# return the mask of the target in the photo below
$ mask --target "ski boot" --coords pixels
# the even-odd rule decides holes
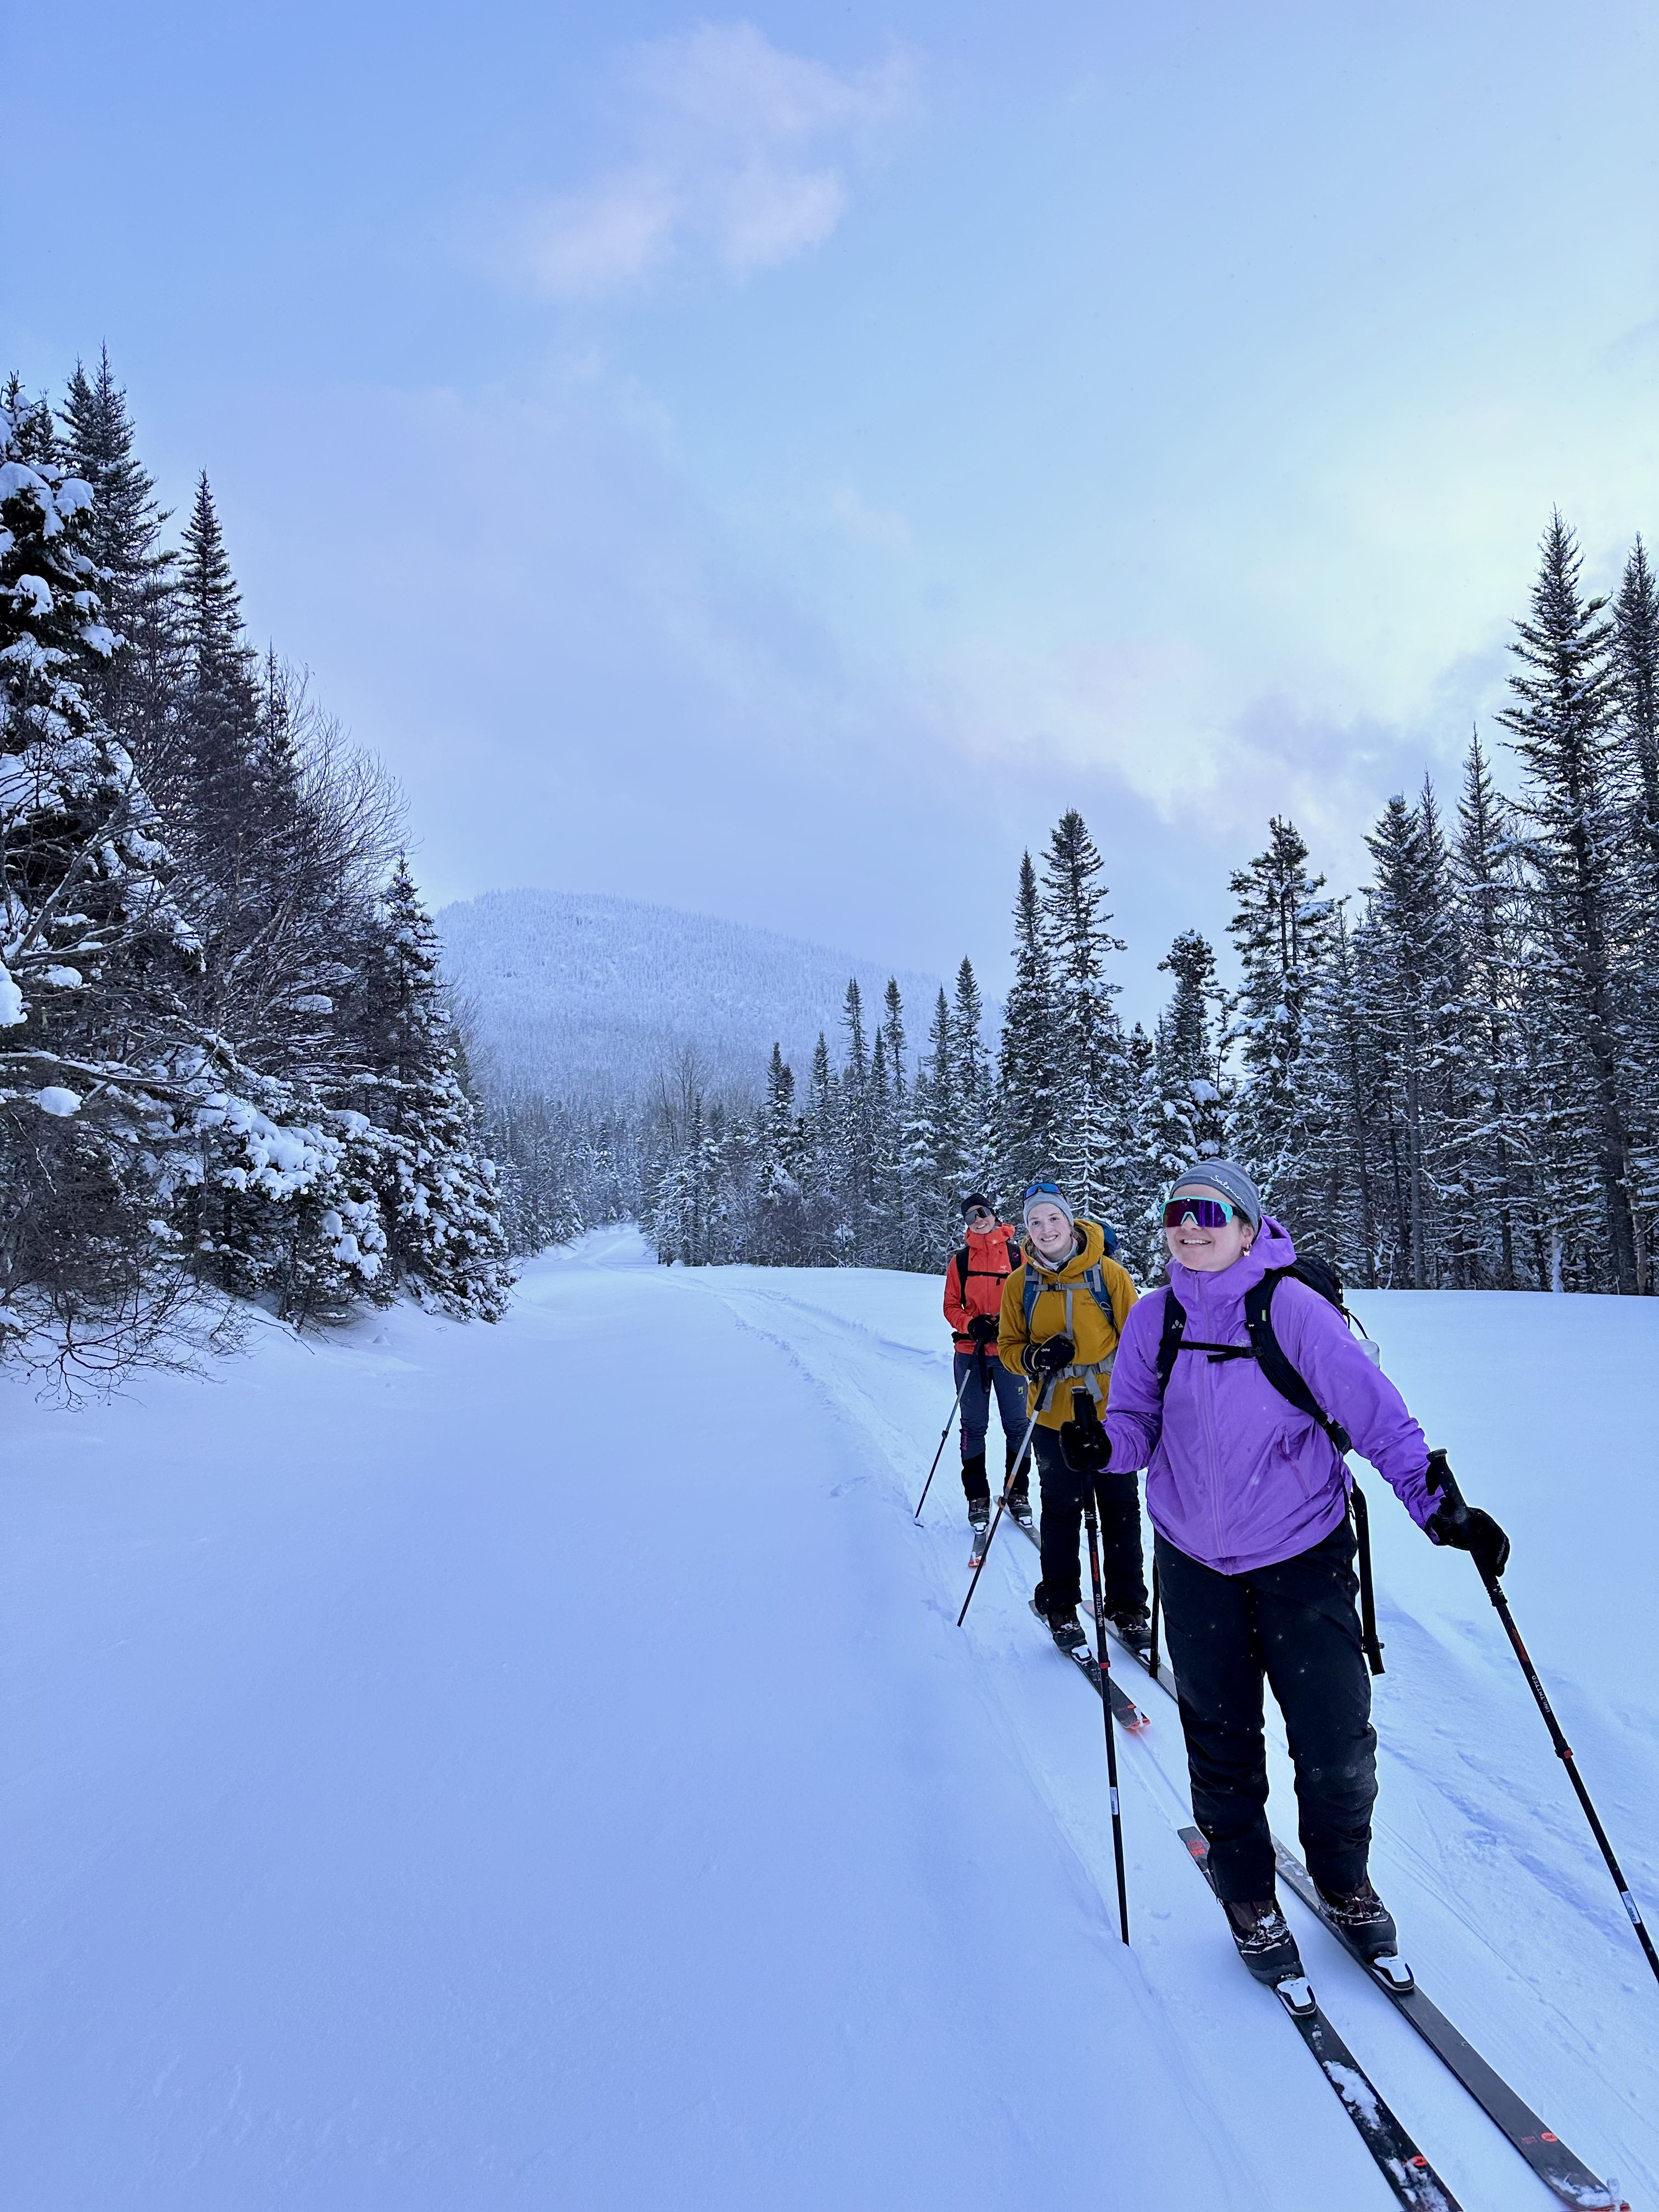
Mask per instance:
[[[1254,1978],[1268,1986],[1305,1978],[1296,1941],[1279,1910],[1275,1898],[1261,1901],[1223,1903],[1229,1925],[1243,1962]]]
[[[1397,1993],[1409,1990],[1414,1984],[1410,1967],[1398,1954],[1396,1924],[1367,1877],[1354,1891],[1334,1893],[1318,1886],[1326,1919],[1386,1988]]]
[[[1112,1625],[1121,1641],[1137,1655],[1150,1651],[1152,1640],[1150,1620],[1146,1610],[1132,1607],[1109,1616]]]
[[[1041,1582],[1034,1591],[1030,1602],[1031,1610],[1047,1626],[1058,1646],[1068,1654],[1085,1647],[1087,1639],[1079,1618],[1075,1602],[1048,1601]]]
[[[981,1495],[970,1495],[967,1500],[967,1514],[971,1529],[977,1534],[988,1529],[990,1515],[990,1500],[988,1492]]]
[[[1008,1493],[1008,1509],[1016,1521],[1025,1529],[1031,1529],[1033,1523],[1030,1496],[1029,1455],[1018,1472],[1015,1472],[1015,1447],[1009,1443],[1006,1448],[1005,1486]]]

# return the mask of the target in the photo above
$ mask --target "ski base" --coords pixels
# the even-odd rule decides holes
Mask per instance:
[[[1361,2069],[1332,2024],[1322,2013],[1304,1976],[1276,1984],[1273,1991],[1333,2088],[1396,2199],[1414,2212],[1462,2212],[1458,2202]],[[1200,1873],[1208,1883],[1207,1842],[1197,1828],[1183,1826],[1179,1832]]]

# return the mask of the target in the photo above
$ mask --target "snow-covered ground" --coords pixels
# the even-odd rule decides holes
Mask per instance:
[[[1024,1609],[1035,1554],[1000,1537],[965,1631],[956,1630],[966,1548],[949,1452],[921,1530],[909,1511],[950,1400],[935,1285],[888,1274],[662,1270],[622,1231],[532,1265],[503,1324],[459,1328],[405,1309],[304,1343],[274,1328],[206,1382],[154,1376],[116,1404],[64,1415],[7,1383],[1,1650],[6,2212],[302,2206],[357,2212],[489,2212],[489,2208],[1008,2208],[1036,2201],[1330,2211],[1393,2201],[1291,2027],[1246,1977],[1178,1840],[1184,1773],[1173,1709],[1148,1689],[1151,1733],[1121,1745],[1133,1950],[1116,1941],[1099,1707]],[[1384,1761],[1375,1868],[1425,1983],[1583,2157],[1659,2212],[1653,2105],[1659,1997],[1468,1560],[1436,1553],[1371,1482],[1387,1674],[1376,1690]],[[1359,1305],[1432,1437],[1516,1539],[1507,1587],[1638,1892],[1659,1916],[1659,1473],[1647,1407],[1659,1317],[1650,1301],[1393,1294]],[[1517,2212],[1553,2201],[1358,1972],[1297,1912],[1309,1968],[1330,2014],[1470,2212]],[[1276,1826],[1294,1838],[1293,1804],[1276,1783]]]

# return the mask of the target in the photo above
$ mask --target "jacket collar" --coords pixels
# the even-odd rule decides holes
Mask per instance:
[[[1104,1233],[1099,1223],[1079,1217],[1073,1224],[1082,1242],[1067,1259],[1054,1267],[1040,1257],[1028,1236],[1023,1239],[1021,1248],[1024,1260],[1046,1283],[1079,1281],[1090,1267],[1099,1264],[1104,1257]]]

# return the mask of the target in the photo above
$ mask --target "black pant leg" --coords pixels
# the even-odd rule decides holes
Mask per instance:
[[[1268,1784],[1263,1725],[1263,1662],[1255,1629],[1253,1595],[1247,1577],[1224,1576],[1182,1552],[1160,1534],[1154,1537],[1169,1654],[1176,1673],[1195,1822],[1211,1844],[1209,1867],[1218,1896],[1228,1901],[1262,1900],[1274,1894],[1274,1862],[1266,1809]]]
[[[1108,1616],[1146,1612],[1148,1601],[1143,1554],[1141,1515],[1135,1477],[1114,1476],[1109,1469],[1097,1484],[1097,1509],[1101,1534],[1103,1596]]]
[[[1281,1565],[1254,1572],[1257,1630],[1269,1681],[1285,1718],[1295,1772],[1303,1853],[1315,1881],[1331,1892],[1352,1891],[1365,1878],[1376,1788],[1375,1732],[1370,1723],[1370,1688],[1356,1605],[1355,1540],[1346,1520],[1320,1543]]]
[[[1056,1431],[1039,1425],[1033,1432],[1033,1449],[1039,1478],[1042,1583],[1047,1601],[1076,1607],[1081,1597],[1080,1542],[1082,1481],[1066,1466]]]

